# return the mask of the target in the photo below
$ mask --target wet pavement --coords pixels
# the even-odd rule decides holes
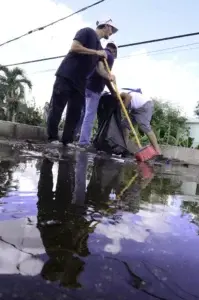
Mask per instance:
[[[181,177],[169,173],[160,175],[154,168],[144,164],[137,166],[117,159],[105,158],[80,152],[65,153],[60,160],[30,152],[18,153],[9,148],[0,164],[0,300],[15,299],[20,300],[31,299],[56,299],[97,300],[136,299],[145,300],[162,299],[173,300],[184,299],[191,300],[199,299],[199,281],[198,277],[199,261],[199,188],[197,182],[184,182]]]

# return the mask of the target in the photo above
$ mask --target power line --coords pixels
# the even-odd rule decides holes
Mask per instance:
[[[41,62],[45,61],[58,59],[63,58],[66,56],[64,55],[59,55],[61,56],[56,56],[45,58],[44,58],[33,60],[26,61],[18,63],[5,65],[7,67],[9,67],[14,66],[27,64]],[[171,47],[155,50],[147,52],[147,54],[157,53],[160,52],[164,52],[166,50],[171,50],[180,48],[194,45],[198,45],[199,43],[197,42],[193,43],[191,43],[177,46],[173,47]],[[139,54],[134,54],[121,57],[118,57],[118,59],[127,58],[129,57],[143,55],[143,53]],[[190,50],[197,49],[197,47],[194,48],[184,49],[181,50]],[[168,53],[173,53],[171,52],[170,52]]]
[[[82,8],[75,12],[71,14],[61,18],[48,24],[34,29],[29,31],[26,33],[14,38],[0,44],[0,48],[1,47],[9,43],[13,42],[31,34],[35,33],[35,32],[43,30],[53,25],[70,17],[74,16],[74,15],[89,9],[90,8],[95,6],[105,1],[106,0],[101,0],[99,1],[94,3],[88,6]]]
[[[199,35],[199,32],[194,32],[196,33],[190,33],[181,35],[177,35],[163,38],[156,39],[143,41],[141,42],[131,43],[117,46],[119,47],[117,48],[123,48],[127,47],[140,45],[152,43],[164,41],[170,40],[183,38],[188,37]]]
[[[198,47],[183,49],[178,50],[180,48],[186,47],[188,46],[199,45],[199,42],[194,42],[196,43],[191,43],[177,46],[165,48],[155,50],[151,51],[148,51],[146,54],[153,54],[153,53],[155,54],[157,53],[158,55],[160,51],[162,53],[160,54],[171,53],[181,51],[186,51],[191,50],[198,49]],[[146,55],[144,54],[146,53],[136,53],[138,54],[133,54],[120,57],[119,58],[121,59],[135,56]],[[172,51],[168,52],[166,51],[165,53],[165,50],[176,50],[178,51]]]
[[[181,49],[179,50],[175,48],[180,48],[192,45],[199,45],[199,43],[191,43],[189,44],[181,45],[179,46],[166,48],[154,50],[155,51],[149,51],[145,53],[140,53],[129,55],[118,57],[117,60],[129,58],[136,56],[139,56],[147,54],[157,55],[162,54],[168,54],[177,52],[182,51],[188,51],[192,50],[199,49],[199,47]],[[55,68],[51,68],[53,69],[46,69],[32,73],[30,74],[32,75],[44,73],[48,72],[52,72],[58,70]],[[166,50],[173,50],[175,51],[170,51],[168,52],[164,50]]]
[[[26,61],[18,63],[10,64],[4,66],[9,67],[14,66],[27,64],[40,62],[45,61],[57,59],[65,57],[65,55],[60,55],[62,56],[57,56],[45,58],[38,59],[34,60]]]

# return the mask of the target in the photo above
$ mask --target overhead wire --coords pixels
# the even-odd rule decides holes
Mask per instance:
[[[167,37],[163,38],[156,39],[144,41],[129,44],[119,45],[118,48],[122,48],[131,46],[135,46],[157,42],[166,41],[175,39],[188,37],[196,35],[199,35],[199,32],[195,32],[197,33],[192,33],[180,35]],[[52,60],[56,59],[63,58],[67,55],[65,54],[66,55],[62,55],[50,57],[37,59],[15,63],[7,64],[4,66],[8,67],[21,65],[33,63],[45,61]],[[184,45],[181,46],[171,47],[170,49],[180,48],[186,46]],[[189,43],[191,44],[186,44],[189,45],[193,45],[198,43]],[[161,49],[159,50],[153,50],[156,51],[162,51],[166,49]]]
[[[140,42],[131,43],[127,44],[119,45],[118,48],[124,48],[134,46],[152,43],[164,41],[166,41],[170,40],[183,38],[188,37],[199,35],[199,32],[193,32],[195,33],[190,33],[186,34],[178,35],[167,37],[161,38],[150,40],[148,40]]]
[[[86,10],[90,9],[90,8],[100,4],[101,3],[105,1],[106,0],[101,0],[82,8],[71,14],[54,21],[43,26],[41,26],[32,30],[31,30],[26,33],[11,39],[6,41],[7,42],[0,43],[0,47],[1,47],[9,43],[13,42],[31,34],[35,33],[35,32],[43,30],[47,28],[48,27],[55,25],[55,24],[64,20],[77,14]]]
[[[170,53],[182,51],[186,51],[191,50],[198,49],[198,47],[182,49],[178,50],[180,48],[183,48],[188,46],[199,45],[199,42],[194,42],[196,43],[190,43],[182,45],[171,47],[165,48],[149,51],[142,53],[137,53],[124,56],[118,58],[121,58],[119,59],[127,58],[135,56],[138,56],[148,54],[163,54],[168,53],[168,54]],[[167,52],[167,51],[165,53],[165,50],[174,50],[175,51],[173,51],[171,51]],[[178,51],[176,51],[175,50],[177,50]]]
[[[142,53],[137,53],[129,55],[118,57],[117,60],[120,59],[131,58],[131,57],[151,54],[152,55],[167,54],[175,52],[192,50],[197,49],[199,48],[199,47],[190,48],[182,49],[179,50],[179,48],[183,48],[188,46],[199,45],[199,42],[194,42],[196,43],[190,43],[182,45],[171,47],[159,49]],[[48,58],[44,58],[35,60],[26,61],[19,63],[7,65],[4,65],[7,67],[20,65],[33,63],[46,61],[47,60],[52,60],[61,58],[65,57],[65,55],[62,55],[53,57]],[[50,71],[54,71],[57,69],[50,69],[46,70],[40,72]],[[167,50],[173,50],[175,51],[171,51],[167,52]]]
[[[143,53],[139,53],[123,56],[117,58],[117,60],[129,58],[136,56],[148,55],[149,54],[153,55],[168,54],[181,51],[188,51],[192,50],[199,49],[199,47],[180,49],[178,51],[178,48],[187,47],[185,46],[194,45],[199,45],[199,43],[189,43],[191,44],[187,44],[174,47],[170,47],[161,49],[159,49],[152,51],[148,51]],[[46,69],[34,72],[35,73],[31,73],[31,75],[34,75],[48,72],[52,72],[56,71],[56,68],[52,68],[50,69]],[[168,52],[164,50],[171,50],[173,49],[175,51],[170,51]]]

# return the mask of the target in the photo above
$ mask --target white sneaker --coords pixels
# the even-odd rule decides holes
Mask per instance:
[[[61,145],[61,142],[57,140],[53,141],[52,141],[49,143],[56,146],[57,144],[57,146]]]
[[[77,147],[77,145],[73,143],[70,143],[66,145],[68,146],[66,147],[75,148]]]

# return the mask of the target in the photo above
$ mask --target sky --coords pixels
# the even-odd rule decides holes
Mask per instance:
[[[184,0],[163,1],[157,0],[108,0],[82,13],[78,14],[40,32],[35,33],[0,48],[0,64],[9,64],[34,59],[63,55],[68,51],[76,31],[85,26],[90,26],[94,28],[97,20],[112,19],[119,29],[118,33],[110,38],[118,45],[175,35],[199,31],[198,20],[199,2],[195,0],[188,1]],[[113,69],[119,88],[126,87],[136,88],[140,86],[147,95],[169,101],[180,108],[188,117],[192,117],[195,105],[199,99],[199,36],[133,47],[119,48],[118,56]],[[69,0],[0,0],[0,7],[1,15],[0,22],[1,30],[0,43],[69,14],[85,6],[92,4],[96,0],[83,0],[79,1]],[[50,100],[54,79],[54,74],[62,59],[19,66],[25,70],[26,74],[33,84],[32,92],[27,94],[27,100],[35,99],[36,105],[40,107],[44,106],[45,102]],[[161,50],[170,47],[177,47],[192,43],[197,44],[171,50]],[[161,52],[152,52],[159,50]]]

